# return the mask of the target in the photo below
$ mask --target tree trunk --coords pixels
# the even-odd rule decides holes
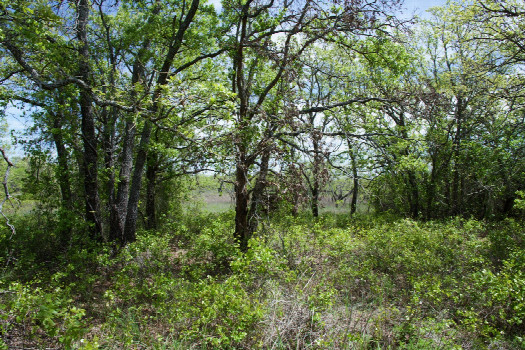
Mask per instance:
[[[81,130],[83,138],[84,150],[84,184],[85,194],[86,220],[91,224],[90,233],[92,238],[99,241],[103,240],[102,233],[103,232],[100,214],[100,202],[98,190],[98,165],[97,142],[92,100],[89,92],[84,89],[80,89],[80,106],[82,119],[81,124]],[[78,39],[81,45],[80,50],[79,77],[87,83],[91,81],[91,71],[89,63],[89,44],[87,38],[87,25],[89,14],[89,2],[86,0],[79,0],[77,7],[78,16],[77,33]]]
[[[142,133],[138,151],[135,163],[135,167],[133,174],[130,190],[124,229],[124,235],[123,239],[125,244],[136,240],[136,226],[138,215],[138,205],[139,201],[143,170],[146,162],[147,152],[152,129],[153,126],[151,121],[147,120],[145,123]]]
[[[106,171],[107,176],[106,181],[106,191],[107,201],[106,212],[111,215],[112,210],[115,206],[115,131],[115,127],[117,116],[117,112],[115,108],[104,108],[101,114],[101,118],[103,123],[102,142],[102,149],[104,157],[104,168]],[[107,236],[111,241],[111,232]],[[111,223],[109,227],[111,231]]]
[[[452,202],[451,210],[450,214],[454,216],[462,214],[461,213],[460,184],[460,153],[461,147],[463,112],[463,105],[461,96],[456,97],[458,100],[456,108],[455,116],[456,120],[456,131],[454,139],[453,152],[453,157],[454,161],[453,168],[453,177],[451,198]]]
[[[408,194],[409,206],[409,212],[411,217],[415,219],[419,217],[419,191],[418,187],[416,174],[414,170],[407,170],[407,190]],[[407,132],[405,117],[405,112],[401,111],[398,116],[397,121],[395,117],[397,125],[401,127],[401,134],[404,140],[408,140],[409,136]],[[403,155],[407,157],[410,156],[410,150],[408,147],[403,150]]]
[[[348,141],[349,153],[351,159],[352,171],[353,181],[353,185],[352,196],[350,206],[350,214],[351,216],[355,214],[357,209],[357,204],[359,185],[358,173],[356,157],[350,141]]]
[[[313,174],[313,183],[311,187],[311,196],[312,194],[311,203],[312,214],[316,219],[319,215],[319,201],[320,183],[319,185],[320,179],[319,180],[320,172],[320,167],[321,161],[319,153],[319,142],[318,135],[314,134],[312,138],[313,144],[314,155]]]
[[[256,230],[258,225],[261,203],[263,199],[262,197],[267,184],[266,180],[268,172],[269,167],[270,153],[270,149],[266,148],[263,152],[259,174],[257,178],[256,183],[253,189],[249,213],[248,216],[248,240]]]
[[[125,123],[125,129],[122,144],[123,142],[121,157],[121,167],[119,173],[119,179],[117,192],[110,214],[110,236],[112,241],[120,241],[122,245],[125,243],[124,230],[127,213],[127,209],[129,197],[130,179],[133,167],[133,153],[135,142],[136,125],[132,118],[128,118]],[[144,69],[141,59],[142,54],[149,46],[150,43],[148,39],[143,45],[140,52],[133,65],[132,78],[131,82],[133,88],[131,95],[133,100],[136,98],[135,87],[143,77]]]
[[[427,197],[425,215],[425,219],[427,220],[431,220],[435,214],[433,210],[436,190],[435,189],[436,186],[432,175],[431,178],[428,184],[427,185]]]
[[[110,234],[112,241],[120,241],[121,244],[125,244],[124,232],[129,196],[130,180],[133,168],[133,153],[135,144],[136,124],[130,116],[125,120],[125,129],[122,143],[121,164],[117,192],[110,214],[110,226],[111,224]],[[132,101],[135,101],[137,97],[136,89],[137,85],[143,83],[145,67],[143,62],[145,61],[144,56],[148,50],[152,41],[148,38],[143,42],[141,47],[133,64],[131,84],[132,85],[131,96]],[[160,6],[156,6],[152,12],[153,16],[148,19],[148,23],[152,22],[155,15],[160,12]]]
[[[312,213],[313,217],[317,218],[319,215],[319,187],[318,180],[314,178],[314,184],[312,190],[311,188],[312,196],[312,200],[311,205]]]
[[[124,227],[123,243],[133,242],[136,238],[136,229],[140,191],[142,183],[142,176],[146,160],[153,124],[151,120],[147,119],[144,125],[136,158],[130,190]],[[152,97],[152,106],[150,111],[152,115],[156,115],[159,110],[159,99],[165,86],[168,82],[169,73],[175,57],[179,51],[183,43],[183,39],[186,31],[192,22],[197,12],[199,6],[200,0],[192,0],[186,16],[183,20],[179,21],[179,27],[176,33],[173,37],[173,41],[169,48],[160,70],[156,83],[156,88]]]
[[[70,183],[70,175],[68,163],[67,150],[64,143],[62,132],[62,122],[64,118],[61,108],[56,115],[53,115],[53,129],[52,133],[57,152],[58,167],[56,172],[56,176],[59,184],[62,200],[61,207],[71,210],[73,206],[72,195]],[[67,215],[70,214],[66,212],[66,221],[61,225],[58,233],[62,248],[68,247],[71,239],[71,231]]]
[[[146,179],[147,183],[146,192],[146,229],[152,230],[157,228],[156,209],[156,200],[155,202],[157,180],[158,168],[158,155],[153,152],[149,152],[147,156],[147,160]]]
[[[414,171],[410,170],[407,175],[408,176],[408,180],[410,195],[410,213],[411,217],[415,219],[418,218],[419,214],[419,191],[416,179],[416,176]]]
[[[122,152],[121,157],[121,166],[119,174],[119,179],[117,192],[113,207],[111,208],[110,219],[110,237],[112,241],[119,241],[124,244],[124,228],[129,195],[130,179],[132,173],[133,163],[133,155],[134,141],[136,126],[131,120],[126,120]]]
[[[249,238],[248,215],[248,211],[249,195],[247,187],[248,187],[248,177],[246,156],[244,151],[240,151],[237,157],[236,171],[235,192],[235,230],[234,235],[235,241],[239,244],[241,251],[246,252],[249,245],[247,245]]]

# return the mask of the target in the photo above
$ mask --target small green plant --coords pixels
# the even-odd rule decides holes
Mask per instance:
[[[51,340],[46,341],[58,342],[67,349],[71,348],[73,343],[81,339],[88,329],[85,318],[85,310],[72,305],[72,300],[59,288],[46,292],[42,288],[27,284],[15,283],[10,284],[6,293],[0,311],[3,319],[2,328],[3,333],[9,332],[14,327],[18,327],[29,332],[23,336],[32,337],[37,337],[42,333]]]

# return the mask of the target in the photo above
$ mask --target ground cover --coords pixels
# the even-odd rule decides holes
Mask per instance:
[[[519,349],[524,347],[525,291],[525,237],[521,223],[510,219],[499,223],[486,223],[473,220],[456,219],[445,221],[421,222],[384,216],[365,216],[351,219],[345,214],[324,214],[320,217],[276,215],[261,223],[247,253],[241,255],[232,239],[232,213],[187,215],[155,232],[142,231],[137,240],[116,254],[106,247],[87,247],[70,251],[55,262],[44,261],[38,256],[24,256],[21,249],[14,269],[4,269],[0,297],[2,348],[131,349],[255,349]],[[31,260],[39,268],[26,269],[21,259]]]

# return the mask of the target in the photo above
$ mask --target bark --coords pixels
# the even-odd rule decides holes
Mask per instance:
[[[271,153],[269,148],[266,148],[263,153],[261,160],[261,164],[259,173],[254,187],[252,193],[249,213],[248,216],[248,240],[249,240],[257,228],[259,220],[259,214],[261,210],[261,206],[263,203],[263,199],[264,191],[267,185],[267,178],[269,167],[270,153]]]
[[[136,237],[136,227],[138,216],[138,206],[142,181],[142,177],[147,155],[147,149],[149,142],[153,125],[151,121],[147,120],[142,131],[141,138],[137,155],[130,189],[125,222],[124,228],[123,243],[129,243],[135,241]]]
[[[158,164],[158,154],[151,152],[147,156],[147,161],[146,178],[147,182],[146,193],[146,229],[157,229],[156,200],[156,188],[157,184]]]
[[[415,219],[418,218],[419,214],[419,191],[417,183],[416,176],[414,171],[410,170],[407,175],[410,194],[409,199],[410,197],[410,213],[411,217]]]
[[[235,226],[234,239],[239,244],[241,252],[247,251],[248,235],[248,206],[249,202],[248,183],[248,171],[250,164],[248,164],[245,146],[242,133],[247,122],[247,111],[248,107],[247,92],[244,79],[244,55],[243,51],[247,28],[247,21],[249,2],[243,6],[243,16],[241,20],[238,46],[234,58],[234,68],[235,72],[232,84],[233,88],[233,92],[236,92],[239,99],[238,128],[241,135],[239,135],[240,140],[236,142],[237,153],[236,158],[235,202]]]
[[[61,193],[62,201],[62,207],[70,210],[73,208],[73,204],[70,180],[70,175],[68,161],[68,153],[63,139],[62,130],[62,123],[64,119],[63,113],[60,108],[56,115],[53,115],[53,129],[55,129],[52,133],[57,153],[58,167],[56,176],[57,178]],[[61,247],[68,247],[71,239],[71,230],[68,224],[70,222],[63,222],[67,225],[61,225],[58,234],[61,243]]]
[[[311,190],[312,196],[311,208],[312,210],[312,215],[317,218],[319,215],[319,191],[318,180],[314,178],[314,184]]]
[[[121,162],[121,167],[119,173],[119,179],[116,197],[110,215],[110,237],[112,241],[120,240],[122,244],[124,241],[124,226],[126,217],[126,213],[129,195],[130,179],[133,166],[133,157],[134,141],[136,126],[130,119],[125,124],[125,129],[124,133],[123,146],[120,162]]]
[[[117,191],[114,202],[110,209],[110,233],[112,241],[120,241],[121,244],[125,244],[124,231],[128,205],[130,186],[133,167],[133,153],[135,145],[136,125],[132,117],[128,117],[125,121],[124,133],[122,143],[122,151],[120,157],[120,168],[118,178],[118,184]],[[134,101],[138,98],[135,88],[137,84],[141,84],[145,77],[144,56],[148,50],[151,44],[150,38],[146,38],[143,43],[133,64],[131,84],[132,88],[131,93],[131,100]],[[148,21],[149,24],[160,11],[160,6],[156,6],[152,11],[152,15]]]
[[[116,147],[115,142],[115,127],[117,116],[117,112],[114,107],[108,108],[104,107],[101,114],[101,118],[103,123],[102,142],[102,148],[104,156],[104,168],[106,171],[107,177],[105,186],[107,199],[106,212],[110,214],[115,204],[115,151]]]
[[[93,108],[93,102],[90,93],[84,89],[80,89],[80,106],[82,119],[81,124],[81,129],[84,147],[84,182],[85,196],[86,218],[87,222],[91,224],[90,234],[93,239],[100,241],[103,239],[102,234],[103,231],[100,213],[100,200],[98,190],[98,164],[97,141]],[[90,83],[91,79],[91,68],[89,62],[89,44],[87,38],[87,25],[89,14],[89,2],[86,0],[79,0],[77,7],[78,16],[77,31],[77,35],[80,46],[79,75],[83,81]]]
[[[102,140],[102,144],[104,156],[104,168],[107,172],[106,187],[107,203],[106,210],[109,215],[109,231],[108,236],[110,241],[114,241],[112,219],[113,218],[116,199],[115,188],[115,181],[116,173],[115,169],[116,136],[116,125],[119,115],[119,111],[114,107],[104,107],[101,114],[103,125]],[[115,64],[113,55],[111,55],[112,70],[110,73],[110,84],[112,94],[115,93],[114,85],[115,87]],[[105,93],[105,88],[103,90]]]
[[[434,213],[433,209],[434,205],[436,190],[436,177],[435,162],[433,161],[431,174],[430,179],[427,185],[427,196],[426,211],[425,209],[426,214],[425,216],[426,220],[429,220],[433,218]]]
[[[415,219],[419,217],[419,200],[419,192],[416,174],[414,170],[407,170],[406,176],[407,176],[408,193],[409,207],[410,216]],[[407,132],[405,119],[405,115],[404,111],[400,111],[398,117],[394,119],[399,127],[401,128],[401,134],[404,140],[410,139]],[[408,147],[403,150],[403,155],[408,157],[410,154],[410,150]]]
[[[312,215],[316,218],[319,216],[319,209],[320,181],[319,177],[320,175],[320,165],[321,161],[319,153],[319,141],[318,136],[314,134],[312,139],[313,143],[314,156],[313,173],[313,182],[310,189],[312,197],[311,202]]]
[[[298,193],[294,193],[293,198],[292,216],[297,218],[299,211],[299,195]]]
[[[460,161],[461,141],[463,130],[462,131],[463,114],[464,106],[461,95],[457,97],[458,101],[456,107],[455,117],[456,119],[456,131],[454,139],[453,150],[453,157],[454,161],[453,168],[452,191],[451,196],[451,203],[450,214],[454,216],[461,214],[462,210],[460,195],[460,183],[461,179],[460,172]]]
[[[510,195],[512,196],[508,196],[504,199],[503,204],[502,212],[504,215],[505,216],[509,216],[511,213],[514,206],[514,204],[516,197],[515,195]]]
[[[243,134],[253,119],[263,109],[263,103],[271,91],[281,79],[287,66],[308,46],[313,43],[313,39],[308,39],[295,55],[291,57],[290,49],[293,42],[292,37],[301,30],[301,25],[310,7],[310,3],[306,2],[301,12],[297,14],[297,21],[288,33],[284,42],[284,46],[280,60],[276,67],[278,69],[275,75],[264,88],[261,88],[256,97],[252,90],[254,77],[251,69],[245,70],[244,58],[244,47],[258,46],[258,43],[250,42],[248,32],[251,28],[249,19],[257,17],[273,5],[273,1],[252,12],[250,6],[255,1],[249,0],[244,2],[240,11],[240,19],[236,28],[236,39],[235,48],[232,52],[233,60],[232,91],[238,95],[239,107],[236,116],[237,138],[234,142],[236,149],[236,168],[235,193],[236,209],[234,238],[239,243],[241,251],[246,251],[250,232],[248,217],[249,194],[247,189],[249,168],[254,164],[252,157],[248,157],[247,146],[250,140]],[[260,152],[260,148],[253,151],[252,156]],[[257,59],[251,63],[257,63]]]
[[[359,186],[358,171],[357,166],[356,157],[352,148],[350,144],[349,145],[349,153],[350,155],[352,168],[353,184],[352,196],[350,206],[351,209],[350,212],[351,215],[354,215],[357,209],[358,188]]]
[[[133,167],[133,153],[134,147],[136,126],[132,118],[128,118],[125,123],[124,135],[122,143],[121,164],[117,192],[115,198],[110,209],[110,240],[125,243],[124,234],[124,229],[129,195],[130,179]],[[140,57],[138,57],[133,65],[132,82],[133,87],[139,82],[143,74],[144,69],[141,62]],[[146,43],[143,48],[147,47],[150,44]],[[136,96],[132,91],[132,98]]]
[[[235,231],[234,235],[235,241],[239,244],[241,251],[247,252],[249,235],[248,216],[248,211],[249,195],[247,187],[248,185],[248,177],[246,157],[244,151],[239,152],[236,167],[235,196]]]

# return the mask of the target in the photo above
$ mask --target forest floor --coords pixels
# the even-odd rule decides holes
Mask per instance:
[[[20,230],[10,253],[18,258],[2,271],[0,290],[0,349],[521,349],[525,348],[525,233],[522,221],[509,219],[499,222],[454,219],[436,222],[420,222],[383,215],[372,216],[325,213],[318,219],[305,214],[293,218],[282,211],[262,222],[246,254],[240,253],[232,238],[233,212],[214,213],[193,210],[167,223],[157,232],[142,231],[135,242],[116,253],[106,246],[71,245],[67,250],[54,251],[50,231]]]

